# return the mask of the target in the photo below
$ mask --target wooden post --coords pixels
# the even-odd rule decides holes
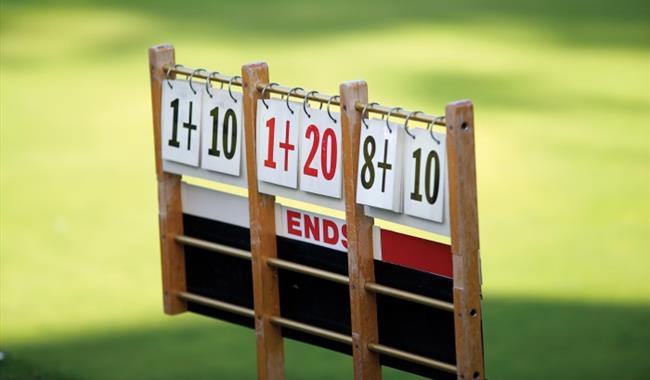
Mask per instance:
[[[152,103],[154,134],[154,147],[158,189],[159,207],[160,246],[161,252],[164,306],[164,313],[172,315],[187,311],[186,303],[177,296],[178,292],[186,291],[185,264],[183,247],[175,242],[175,236],[183,233],[182,209],[180,188],[181,176],[163,172],[162,166],[161,139],[161,110],[162,88],[165,78],[164,65],[173,65],[175,61],[175,53],[172,45],[160,45],[149,48],[149,65],[151,84]]]
[[[364,286],[368,282],[374,282],[374,262],[372,240],[373,219],[364,215],[364,207],[356,203],[356,193],[360,132],[362,115],[355,108],[355,102],[367,103],[368,95],[367,85],[365,81],[353,81],[340,84],[341,110],[341,123],[343,136],[342,145],[342,156],[344,172],[344,191],[346,207],[346,214],[348,249],[348,264],[350,291],[354,378],[358,380],[372,380],[381,379],[381,368],[378,355],[367,348],[368,343],[378,343],[378,335],[376,301],[375,294],[367,291]]]
[[[458,379],[469,380],[485,379],[481,323],[481,295],[478,222],[474,133],[473,106],[470,101],[460,101],[448,104],[446,108],[447,140],[447,150],[449,170],[450,212],[452,252],[453,256],[455,332]]]
[[[277,258],[276,243],[275,210],[275,196],[259,193],[256,166],[256,123],[257,103],[261,96],[257,88],[258,83],[270,83],[267,63],[259,62],[242,66],[243,94],[243,104],[246,150],[249,206],[250,220],[250,231],[255,318],[257,344],[258,380],[275,380],[284,379],[284,354],[281,328],[271,323],[271,317],[280,316],[279,288],[277,270],[267,264],[267,258]]]

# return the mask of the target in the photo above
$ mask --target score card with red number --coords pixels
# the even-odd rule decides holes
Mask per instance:
[[[298,184],[298,158],[299,114],[302,104],[273,99],[265,100],[259,99],[257,109],[256,146],[257,174],[259,180],[291,188],[296,189]]]
[[[338,113],[329,113],[324,110],[309,108],[305,110],[301,106],[300,124],[300,164],[299,168],[300,190],[340,199],[342,183],[341,144],[341,134],[340,117]]]

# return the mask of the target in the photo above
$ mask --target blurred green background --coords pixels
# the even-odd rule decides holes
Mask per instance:
[[[1,379],[254,379],[256,371],[253,331],[193,315],[170,318],[162,315],[160,268],[147,47],[167,41],[176,45],[178,63],[236,74],[244,62],[267,60],[273,81],[336,93],[340,81],[363,78],[368,81],[371,100],[440,114],[448,101],[469,97],[475,102],[487,374],[489,379],[647,379],[650,372],[649,202],[650,198],[650,26],[648,1],[391,1],[258,1],[254,2],[108,1],[46,2],[2,1],[0,11],[0,349],[6,356],[0,363]],[[351,379],[350,357],[287,341],[287,379]],[[411,378],[404,373],[385,370],[385,379]]]

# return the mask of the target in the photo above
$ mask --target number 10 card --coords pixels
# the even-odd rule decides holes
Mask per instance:
[[[242,94],[238,92],[230,92],[225,90],[213,89],[210,94],[205,93],[203,97],[201,166],[205,169],[236,176],[240,176],[242,149],[243,144],[242,133],[243,126],[242,119]]]
[[[447,164],[445,135],[437,133],[432,134],[427,130],[419,128],[413,128],[408,131],[414,136],[405,135],[404,156],[405,161],[404,168],[404,213],[417,217],[441,223],[443,219],[443,209],[446,185],[445,181]]]

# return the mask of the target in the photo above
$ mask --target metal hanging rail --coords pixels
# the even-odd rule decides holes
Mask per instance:
[[[386,115],[390,115],[391,117],[395,117],[428,123],[430,123],[441,126],[446,126],[446,124],[444,116],[438,116],[422,113],[424,112],[413,111],[413,112],[403,109],[400,107],[389,107],[374,103],[366,103],[358,102],[354,104],[357,111],[369,113],[370,112]]]
[[[447,126],[444,117],[427,114],[420,112],[413,112],[397,107],[391,107],[385,106],[375,103],[367,103],[356,102],[355,107],[359,112],[373,113],[406,119],[442,126]],[[272,83],[261,83],[257,85],[257,90],[281,95],[299,98],[304,100],[305,98],[322,103],[328,103],[336,106],[340,106],[340,100],[338,95],[332,96],[314,91],[305,90],[299,87],[290,87]],[[168,73],[173,73],[187,76],[231,85],[242,86],[243,84],[240,76],[231,76],[225,75],[215,72],[212,73],[205,69],[194,69],[179,65],[169,66],[165,64],[164,69]]]
[[[257,85],[257,90],[267,93],[272,93],[299,98],[304,100],[306,96],[309,100],[317,101],[323,103],[329,103],[332,105],[340,106],[340,100],[338,95],[331,96],[314,91],[310,91],[297,87],[289,87],[271,83],[270,84],[262,83]]]
[[[384,355],[389,356],[450,373],[457,374],[456,366],[429,358],[404,351],[380,344],[371,343],[367,345],[369,350]],[[345,344],[352,345],[353,341],[350,335],[341,334],[333,331],[278,316],[271,316],[270,320],[274,325],[298,331]],[[180,292],[176,294],[181,299],[246,317],[255,318],[255,313],[253,309],[248,308],[225,302],[219,301],[192,293],[188,292]]]
[[[453,303],[448,302],[410,292],[371,282],[367,282],[365,286],[366,290],[379,294],[385,295],[415,303],[446,311],[453,312],[454,308]],[[301,264],[277,258],[272,258],[267,260],[267,264],[273,267],[287,270],[315,277],[342,284],[349,284],[349,277],[347,276]],[[175,240],[182,244],[243,259],[251,260],[251,252],[183,235],[176,235]]]
[[[224,75],[218,72],[211,72],[205,69],[194,69],[186,67],[182,65],[177,64],[172,66],[166,65],[163,66],[164,72],[168,75],[172,73],[184,75],[188,77],[198,78],[226,84],[229,84],[241,87],[243,84],[240,76],[232,76]]]

